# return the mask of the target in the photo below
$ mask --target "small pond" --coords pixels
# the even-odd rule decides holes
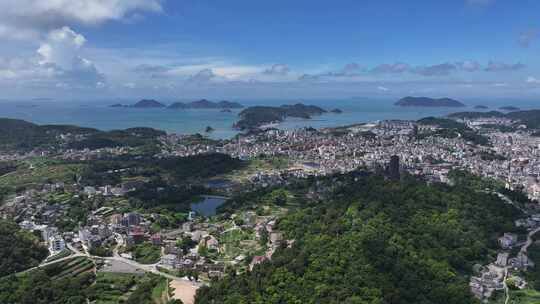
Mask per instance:
[[[206,196],[201,196],[200,201],[191,204],[191,209],[197,213],[197,215],[208,217],[208,216],[212,216],[216,214],[216,208],[222,205],[227,199],[226,197],[216,196],[204,195]]]

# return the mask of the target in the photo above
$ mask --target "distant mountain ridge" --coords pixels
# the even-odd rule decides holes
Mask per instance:
[[[520,108],[513,106],[503,106],[498,108],[501,110],[506,111],[519,111],[520,109]]]
[[[179,102],[175,102],[168,106],[169,109],[236,109],[245,107],[241,104],[236,102],[225,101],[214,102],[204,99],[195,101],[189,103]]]
[[[475,109],[488,109],[488,107],[483,105],[478,105],[473,108]]]
[[[118,108],[157,108],[180,109],[235,109],[242,108],[244,107],[241,103],[227,101],[225,100],[217,102],[214,102],[204,99],[199,100],[187,103],[181,102],[174,102],[168,106],[156,100],[152,99],[143,99],[132,105],[126,105],[118,103],[109,106],[111,107]]]
[[[162,108],[166,107],[165,105],[155,100],[151,99],[145,99],[141,100],[135,104],[130,107],[139,108]]]
[[[436,99],[427,97],[413,97],[409,96],[401,99],[395,103],[396,106],[409,107],[465,107],[466,105],[456,100],[449,98],[440,98]]]

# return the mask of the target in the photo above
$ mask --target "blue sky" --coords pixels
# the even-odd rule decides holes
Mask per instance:
[[[292,1],[116,0],[5,0],[0,5],[0,87],[4,94],[3,99],[24,99],[40,97],[65,98],[133,98],[146,97],[174,99],[205,98],[321,98],[358,96],[395,98],[406,95],[447,96],[458,98],[506,98],[535,99],[540,92],[540,2],[531,0],[517,1],[496,0],[402,1]]]

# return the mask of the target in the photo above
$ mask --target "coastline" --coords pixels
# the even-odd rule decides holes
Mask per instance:
[[[153,109],[111,108],[106,105],[110,102],[96,104],[68,102],[42,102],[36,107],[21,107],[19,102],[0,103],[1,117],[20,119],[39,124],[62,124],[75,125],[107,131],[143,126],[163,130],[169,133],[184,134],[205,133],[206,126],[211,126],[214,130],[208,137],[215,139],[229,139],[242,132],[233,128],[234,123],[238,121],[237,110],[230,113],[222,113],[216,110],[202,110],[170,111],[159,108]],[[475,103],[463,108],[411,107],[401,107],[393,105],[393,101],[377,102],[360,101],[352,99],[338,100],[329,100],[305,100],[304,103],[316,105],[328,110],[338,105],[344,111],[339,115],[326,113],[311,119],[288,118],[281,122],[264,124],[258,129],[275,128],[288,130],[305,127],[322,128],[329,128],[383,120],[401,119],[406,120],[415,120],[430,116],[440,117],[452,113],[462,111],[488,111],[499,108],[499,104],[490,105],[488,109],[479,110],[474,108]],[[280,105],[285,101],[269,100],[269,101],[241,102],[247,106],[260,105]],[[513,104],[524,110],[536,107],[533,103],[524,102],[520,103]],[[37,104],[34,100],[28,104]],[[506,106],[509,102],[501,103]]]

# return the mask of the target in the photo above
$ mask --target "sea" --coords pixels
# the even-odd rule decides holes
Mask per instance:
[[[211,109],[199,109],[177,110],[162,108],[147,108],[143,109],[135,108],[113,108],[109,106],[120,101],[116,100],[83,101],[53,100],[40,100],[20,101],[0,100],[0,117],[21,119],[38,124],[68,124],[96,128],[102,130],[111,130],[142,126],[156,128],[170,133],[185,134],[204,133],[208,125],[214,129],[208,136],[215,139],[225,139],[234,137],[239,132],[232,127],[238,119],[238,114],[242,109],[236,109],[229,113]],[[514,106],[524,110],[529,109],[540,108],[540,101],[515,101],[501,100],[486,102],[479,101],[467,102],[468,107],[454,108],[438,107],[434,108],[424,107],[401,107],[393,105],[396,100],[390,100],[363,98],[347,98],[341,99],[263,100],[231,100],[242,103],[245,107],[259,105],[276,106],[301,102],[305,104],[315,105],[328,110],[337,108],[343,110],[342,114],[328,113],[308,119],[302,119],[290,118],[274,127],[282,129],[292,129],[304,127],[324,128],[341,126],[359,123],[366,123],[389,119],[418,119],[430,116],[444,116],[451,113],[461,111],[480,111],[473,108],[477,105],[485,105],[490,108],[484,111],[495,110],[502,106]],[[120,102],[126,104],[132,104],[138,101],[134,99]]]

